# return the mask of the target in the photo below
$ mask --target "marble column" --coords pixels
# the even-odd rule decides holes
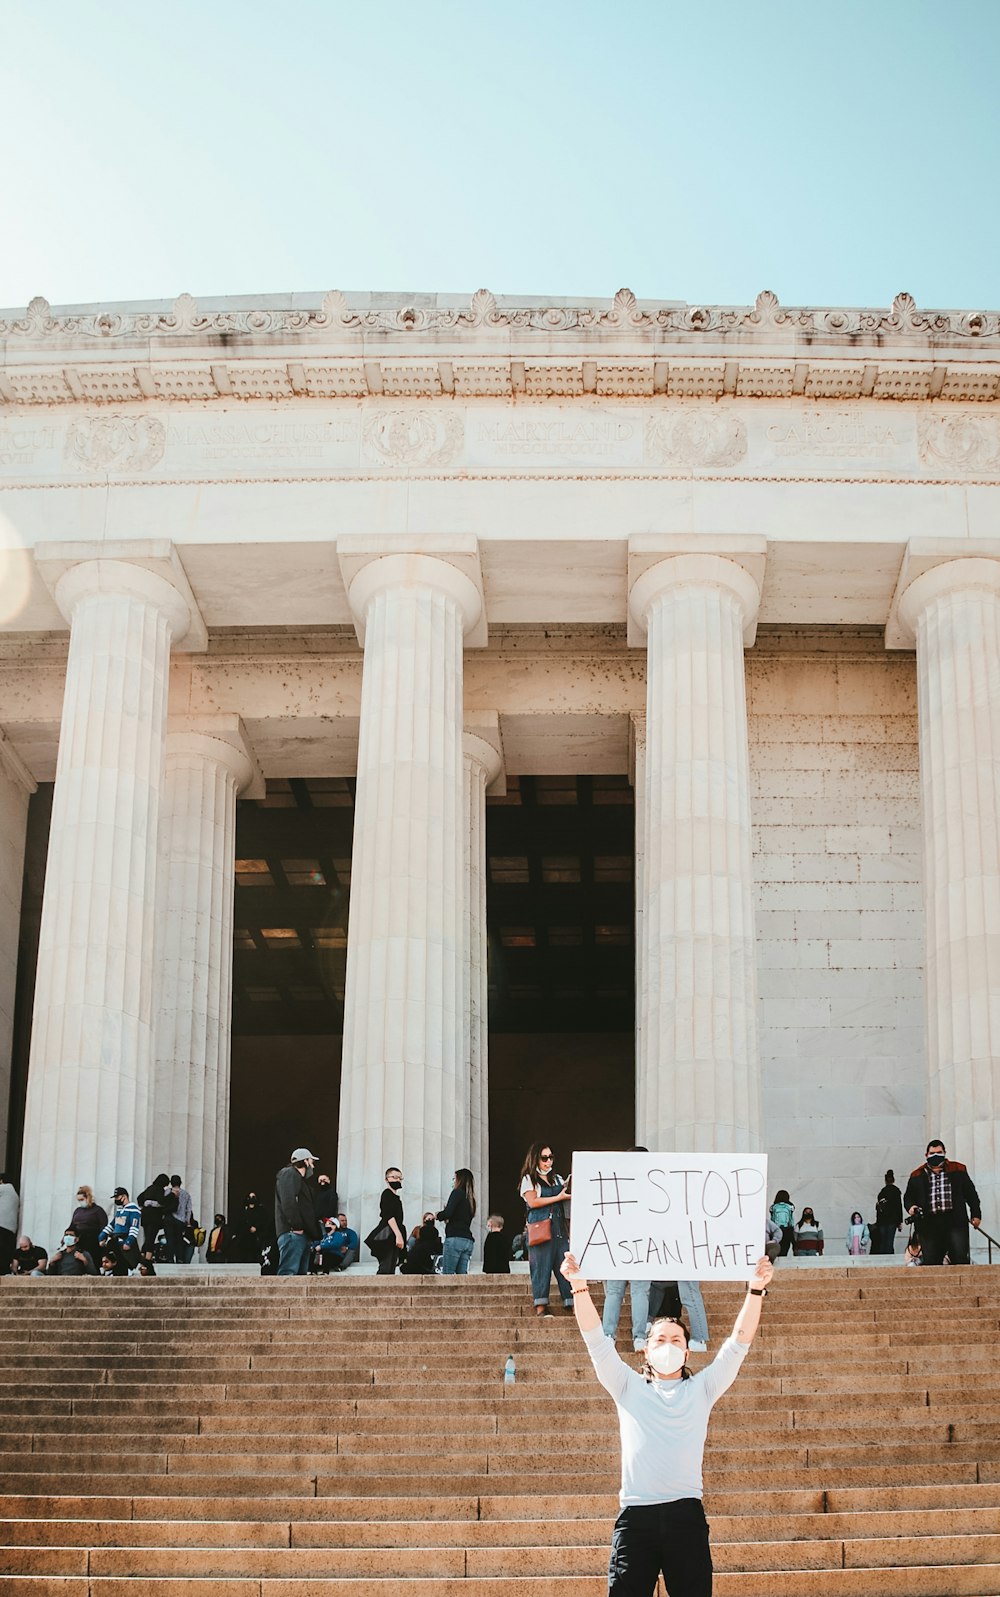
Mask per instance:
[[[494,717],[496,729],[491,738],[478,731],[466,730],[463,741],[465,800],[465,952],[464,961],[465,995],[464,1003],[466,1076],[468,1103],[462,1107],[462,1117],[468,1120],[467,1134],[459,1133],[459,1163],[468,1163],[476,1179],[478,1210],[474,1227],[481,1238],[485,1226],[489,1165],[488,1072],[488,989],[486,896],[486,793],[502,773],[498,717]]]
[[[103,1203],[119,1182],[134,1192],[149,1179],[147,1157],[152,1055],[155,887],[170,649],[192,626],[192,603],[178,565],[179,584],[163,573],[124,559],[88,558],[65,566],[53,584],[56,601],[71,626],[38,954],[23,1154],[24,1226],[36,1240],[50,1247],[71,1212],[77,1183],[88,1182]]]
[[[154,1076],[154,1113],[151,1125],[150,1163],[158,1169],[180,1173],[193,1198],[196,1216],[209,1222],[216,1211],[227,1212],[236,804],[240,791],[263,794],[263,785],[238,716],[170,718],[166,742],[166,767],[159,837],[158,928],[157,957],[158,989]]]
[[[464,1068],[465,934],[463,727],[463,640],[482,615],[481,591],[468,573],[442,558],[421,553],[379,555],[361,566],[349,583],[349,601],[365,641],[346,979],[337,1187],[363,1234],[375,1223],[385,1167],[397,1163],[405,1173],[404,1199],[408,1224],[429,1204],[440,1205],[450,1189],[464,1130],[458,1085]]]
[[[928,1136],[942,1136],[950,1155],[968,1165],[984,1203],[984,1225],[996,1234],[1000,1188],[1000,561],[978,557],[949,560],[916,577],[904,590],[898,608],[900,622],[916,642],[919,743],[924,838],[928,1084]]]
[[[630,592],[631,617],[647,636],[647,695],[643,838],[645,851],[639,989],[641,1051],[638,1063],[639,1140],[655,1150],[755,1151],[760,1145],[760,1096],[755,1007],[755,964],[744,635],[753,625],[759,601],[758,583],[742,565],[716,555],[685,554],[657,561],[636,578]]]
[[[26,828],[29,796],[36,790],[36,784],[5,733],[0,728],[0,1162],[4,1159],[7,1138],[14,1008],[20,929],[20,919]]]

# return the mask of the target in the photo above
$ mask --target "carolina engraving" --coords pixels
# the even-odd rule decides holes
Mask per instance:
[[[453,463],[464,445],[464,424],[461,414],[436,411],[415,411],[400,409],[376,412],[365,419],[363,434],[364,450],[366,458],[377,463],[413,466],[442,466]]]
[[[742,418],[725,414],[703,414],[687,410],[677,414],[658,414],[647,419],[645,435],[645,454],[648,462],[686,469],[733,466],[742,461],[747,453],[747,430]]]
[[[953,416],[923,416],[918,419],[918,442],[920,459],[923,464],[933,466],[944,465],[957,472],[973,474],[990,473],[1000,470],[1000,423],[995,419],[966,413]]]
[[[796,414],[773,422],[766,428],[766,438],[776,456],[785,458],[890,460],[903,443],[898,425],[859,410],[841,411],[830,414],[817,410]]]
[[[82,418],[72,423],[67,438],[67,457],[71,463],[93,470],[147,470],[159,463],[164,454],[166,431],[163,421],[151,416],[126,417],[111,415]]]

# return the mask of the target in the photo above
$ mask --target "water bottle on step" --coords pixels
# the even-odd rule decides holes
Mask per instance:
[[[503,1378],[505,1385],[515,1385],[516,1371],[514,1356],[510,1353],[505,1361]]]

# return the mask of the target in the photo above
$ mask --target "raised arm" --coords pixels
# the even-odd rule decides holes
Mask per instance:
[[[732,1336],[741,1344],[749,1347],[752,1343],[760,1322],[763,1296],[773,1276],[774,1268],[770,1260],[763,1256],[758,1262],[754,1274],[749,1281],[747,1295],[735,1321]]]
[[[597,1310],[590,1296],[588,1284],[574,1256],[567,1252],[560,1267],[562,1274],[572,1285],[575,1316],[599,1381],[617,1403],[623,1399],[630,1380],[639,1378],[619,1357],[612,1339],[604,1335]]]
[[[590,1295],[587,1281],[573,1255],[567,1252],[562,1262],[561,1272],[570,1283],[573,1290],[574,1310],[578,1326],[582,1334],[601,1326],[601,1319]]]

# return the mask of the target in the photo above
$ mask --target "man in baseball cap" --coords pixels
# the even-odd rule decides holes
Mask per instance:
[[[289,1163],[277,1173],[275,1188],[275,1226],[279,1255],[278,1276],[307,1274],[311,1243],[320,1239],[321,1230],[308,1180],[314,1168],[317,1156],[301,1145],[292,1151]]]

